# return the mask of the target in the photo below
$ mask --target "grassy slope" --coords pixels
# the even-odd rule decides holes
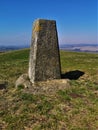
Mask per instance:
[[[52,95],[37,95],[22,93],[22,90],[15,90],[14,85],[15,82],[18,77],[22,74],[28,72],[29,50],[27,49],[23,50],[4,53],[0,54],[0,82],[4,81],[8,81],[9,85],[6,91],[0,90],[0,127],[4,129],[11,130],[43,130],[41,129],[48,130],[97,130],[98,128],[98,54],[79,53],[73,52],[67,52],[61,51],[61,63],[62,73],[69,72],[67,71],[79,70],[84,72],[85,74],[77,80],[70,80],[71,88],[62,91],[58,91],[56,94]]]

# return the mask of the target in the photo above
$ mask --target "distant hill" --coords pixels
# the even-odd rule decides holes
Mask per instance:
[[[94,53],[98,52],[98,45],[96,44],[63,44],[65,45],[60,45],[60,48],[63,50],[73,51],[82,52],[96,52]]]
[[[80,52],[89,52],[98,53],[98,45],[96,44],[84,44],[80,43],[82,44],[64,44],[60,45],[60,49],[63,50],[71,51]],[[2,45],[0,47],[0,52],[4,52],[13,50],[17,50],[25,48],[30,48],[30,46],[28,45],[26,45],[22,46],[24,45],[19,46],[15,46],[11,45],[8,46],[4,45],[6,46]]]
[[[29,46],[27,45],[24,46],[20,45],[22,46],[18,46],[8,45],[9,46],[4,45],[0,45],[0,52],[4,52],[13,50],[17,50],[25,48],[29,48]]]

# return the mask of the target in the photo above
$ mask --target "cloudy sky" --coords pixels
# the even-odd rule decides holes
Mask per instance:
[[[98,12],[97,7],[98,5],[97,0],[0,0],[0,45],[30,45],[31,39],[32,25],[35,19],[39,18],[56,20],[57,24],[58,35],[60,44],[83,43],[97,44],[97,34],[98,28],[97,24],[98,24],[97,18]]]

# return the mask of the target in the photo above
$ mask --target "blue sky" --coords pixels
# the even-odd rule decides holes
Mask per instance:
[[[57,24],[58,35],[60,44],[68,44],[75,43],[73,44],[80,43],[90,43],[92,44],[97,43],[97,33],[98,29],[97,22],[98,24],[97,18],[98,12],[97,7],[98,5],[97,0],[0,0],[0,45],[30,45],[31,40],[32,26],[33,23],[35,19],[39,18],[50,19],[56,20]]]

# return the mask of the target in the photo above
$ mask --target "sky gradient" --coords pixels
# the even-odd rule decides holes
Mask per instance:
[[[98,8],[98,4],[97,0],[0,0],[0,45],[30,45],[31,40],[32,26],[33,23],[35,19],[39,18],[56,20],[57,24],[58,35],[60,44],[72,44],[85,43],[96,44],[98,43],[97,39],[98,40],[97,36],[98,26],[97,27],[98,21],[97,16],[98,11],[97,6]]]

